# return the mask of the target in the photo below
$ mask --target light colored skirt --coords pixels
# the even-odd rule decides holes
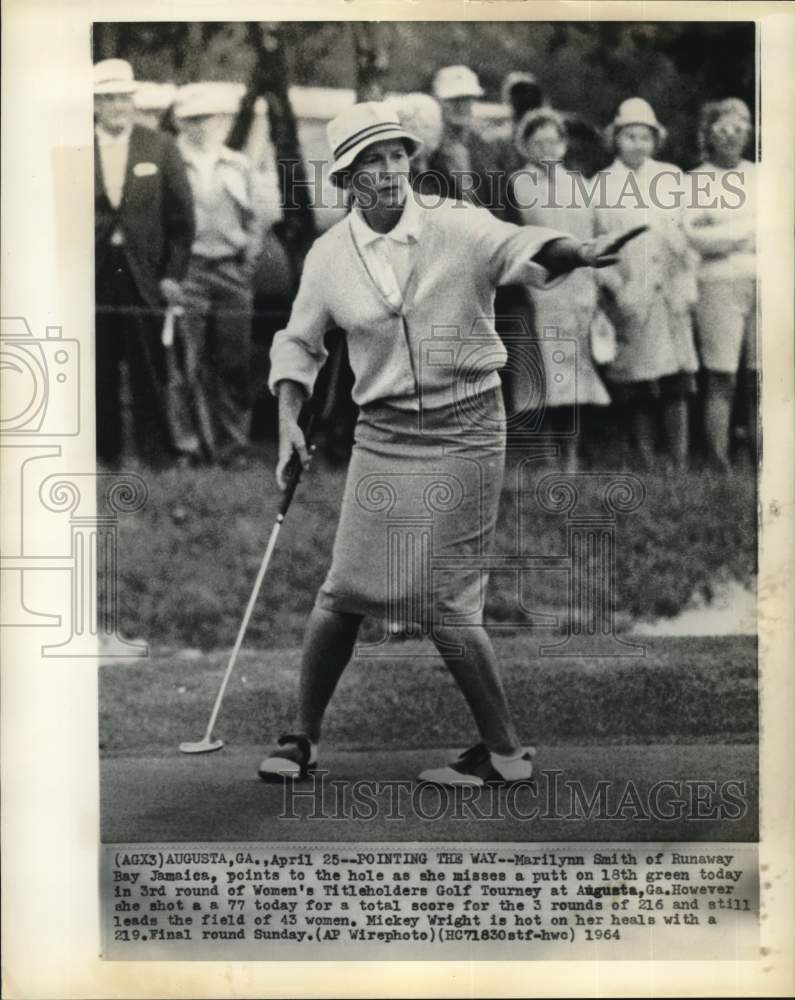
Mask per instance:
[[[380,405],[363,408],[358,420],[329,573],[317,596],[317,606],[328,610],[372,616],[398,625],[481,624],[488,576],[480,558],[491,551],[503,478],[505,446],[505,415],[500,387],[476,397],[476,413],[465,414],[453,405],[417,414]]]
[[[735,374],[741,365],[745,368],[755,370],[759,367],[757,341],[757,298],[755,277],[738,276],[730,279],[713,279],[701,281],[699,285],[699,298],[696,306],[699,346],[702,364],[708,370]]]

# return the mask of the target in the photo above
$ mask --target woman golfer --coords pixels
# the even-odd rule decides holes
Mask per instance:
[[[409,186],[410,159],[423,147],[420,139],[406,131],[389,103],[357,104],[328,124],[328,138],[334,155],[329,178],[350,193],[352,211],[317,240],[308,254],[288,326],[274,337],[269,386],[279,399],[278,485],[284,490],[286,466],[295,450],[305,466],[309,456],[297,419],[325,359],[324,334],[333,327],[345,329],[355,382],[352,395],[360,410],[330,569],[309,618],[303,648],[298,709],[294,724],[259,765],[262,780],[299,780],[316,768],[323,715],[349,659],[364,615],[419,627],[432,639],[467,701],[481,741],[449,765],[422,771],[420,780],[449,785],[507,784],[532,778],[533,750],[522,745],[511,718],[491,642],[481,622],[486,575],[480,565],[492,542],[503,475],[505,421],[498,373],[507,355],[494,329],[494,287],[507,282],[543,286],[574,267],[611,265],[625,240],[583,243],[552,230],[501,223],[485,209],[445,199],[421,202]]]

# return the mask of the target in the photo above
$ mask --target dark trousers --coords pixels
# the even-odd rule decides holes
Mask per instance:
[[[534,325],[534,309],[532,301],[523,287],[515,285],[497,287],[495,299],[495,327],[508,354],[506,364],[500,372],[506,414],[509,442],[522,440],[537,427],[537,423],[542,414],[545,395],[545,384],[544,366]]]
[[[185,297],[185,370],[188,381],[206,402],[210,413],[212,441],[205,441],[211,454],[222,460],[248,448],[251,417],[252,292],[250,279],[241,262],[235,259],[211,260],[193,255],[183,286]],[[206,438],[206,429],[202,427],[202,436]]]
[[[162,314],[147,311],[147,306],[140,296],[130,271],[122,248],[113,247],[96,278],[95,366],[97,457],[104,462],[116,463],[121,459],[124,446],[124,427],[121,392],[122,362],[126,360],[130,387],[133,440],[137,457],[151,464],[157,464],[169,458],[173,451],[167,425],[164,390],[166,375],[163,348],[161,342]]]

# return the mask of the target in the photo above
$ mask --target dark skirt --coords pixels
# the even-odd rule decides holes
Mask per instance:
[[[505,445],[505,417],[500,387],[477,396],[465,410],[457,405],[416,413],[381,405],[364,408],[359,416],[329,573],[317,596],[317,605],[328,610],[373,616],[397,625],[481,624],[488,576],[481,557],[491,552],[503,477]]]

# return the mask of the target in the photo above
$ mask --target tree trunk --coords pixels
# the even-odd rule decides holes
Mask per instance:
[[[183,29],[173,34],[173,56],[175,77],[177,84],[186,84],[204,79],[203,64],[207,47],[207,26],[198,22],[192,22],[179,26]]]
[[[120,56],[120,31],[121,25],[111,22],[96,22],[92,28],[92,38],[93,58],[94,62],[109,58],[115,58]]]
[[[266,100],[270,136],[276,155],[283,209],[283,215],[280,230],[295,278],[300,274],[304,258],[317,233],[312,207],[306,168],[301,153],[296,119],[288,98],[288,73],[282,25],[251,23],[247,27],[247,37],[257,56],[253,73],[227,141],[231,148],[240,149],[245,143],[253,122],[255,101],[261,96]]]
[[[357,101],[381,101],[384,96],[384,82],[389,63],[387,53],[381,42],[380,25],[374,22],[354,22],[352,25],[357,75]]]

